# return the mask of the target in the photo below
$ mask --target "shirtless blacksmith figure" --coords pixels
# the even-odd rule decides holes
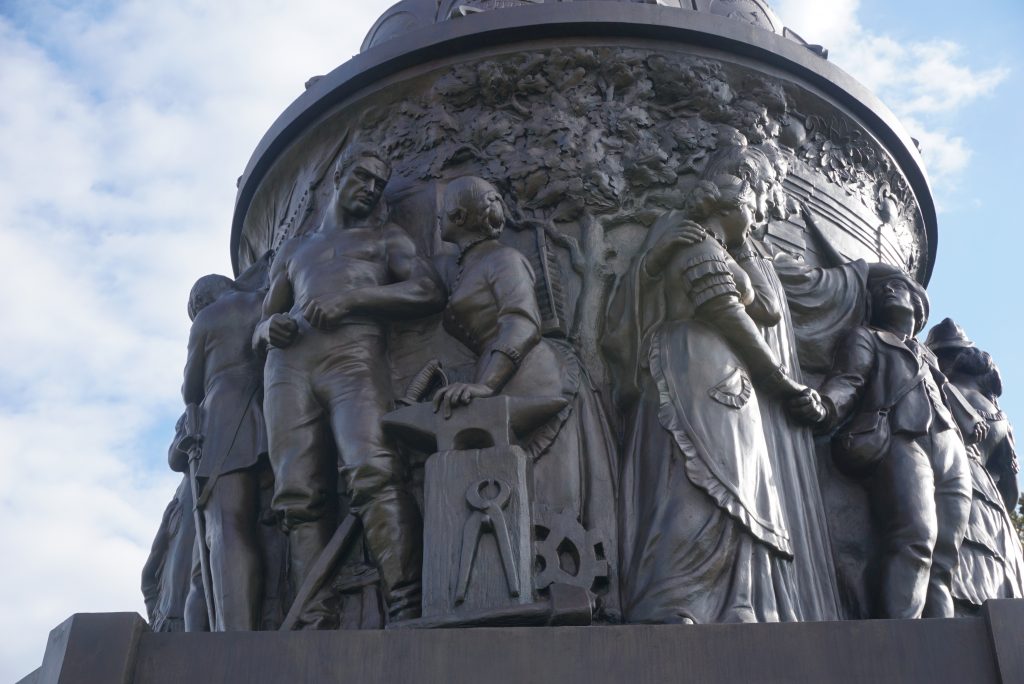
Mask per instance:
[[[254,345],[269,348],[265,372],[265,409],[268,426],[270,457],[276,481],[273,505],[289,535],[292,587],[296,591],[334,532],[337,473],[341,473],[353,510],[361,519],[368,549],[379,570],[391,620],[419,617],[422,525],[418,508],[405,483],[405,468],[390,440],[381,432],[381,417],[392,408],[390,373],[386,359],[386,322],[419,317],[441,310],[445,296],[431,265],[417,254],[414,243],[401,228],[380,218],[378,208],[391,169],[374,148],[353,144],[342,155],[334,172],[334,194],[318,232],[286,241],[274,262],[262,320],[254,335]],[[331,628],[331,618],[323,606],[312,606],[301,619],[306,627]]]

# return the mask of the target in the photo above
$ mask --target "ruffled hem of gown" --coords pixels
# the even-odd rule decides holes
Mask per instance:
[[[751,513],[735,494],[716,477],[701,457],[697,448],[689,437],[664,376],[659,345],[651,344],[650,359],[650,372],[656,384],[659,397],[659,419],[662,425],[672,436],[684,457],[684,465],[691,482],[709,495],[717,505],[738,521],[757,539],[789,559],[794,556],[790,539],[767,526]]]
[[[993,554],[989,550],[966,541],[961,550],[959,564],[952,583],[952,595],[958,601],[980,608],[986,601],[994,599],[1021,598],[1024,594],[1024,589],[1021,585],[1020,568],[1015,572],[1011,563]]]
[[[533,433],[525,447],[528,454],[535,460],[541,458],[551,447],[557,439],[574,410],[581,380],[581,369],[579,361],[574,354],[562,348],[560,343],[545,338],[544,342],[553,347],[565,363],[563,379],[562,396],[570,402],[556,415]]]
[[[954,574],[951,592],[956,600],[979,608],[989,599],[1024,597],[1024,557],[1013,526],[999,498],[997,488],[984,466],[973,453],[969,456],[973,485],[973,497],[970,524],[960,551],[959,564]]]

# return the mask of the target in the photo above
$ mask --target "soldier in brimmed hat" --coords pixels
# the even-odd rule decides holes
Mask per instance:
[[[1019,470],[1011,425],[998,403],[1002,392],[1002,382],[998,368],[990,355],[977,347],[958,324],[947,318],[929,332],[927,344],[939,357],[940,366],[970,410],[980,416],[987,428],[982,439],[967,450],[972,478],[973,494],[970,521],[964,542],[960,550],[960,561],[953,581],[953,592],[958,614],[977,615],[987,600],[1024,597],[1024,555],[1015,530],[1007,512],[1015,510],[1019,495],[1017,476]]]
[[[1012,430],[1002,427],[1003,422],[1008,425],[1006,415],[999,406],[999,399],[1003,392],[1002,378],[999,369],[990,355],[977,347],[968,337],[964,329],[950,318],[946,318],[929,331],[926,344],[938,357],[940,367],[953,384],[957,386],[976,411],[991,424],[1000,424],[982,440],[987,443],[999,442],[999,436],[1005,434],[1006,453],[1000,452],[999,457],[985,459],[985,464],[998,486],[1008,511],[1014,511],[1018,503],[1019,490],[1016,478],[1019,468],[1013,442]]]
[[[806,395],[793,401],[790,407],[798,418],[817,425],[823,432],[841,428],[833,442],[833,454],[840,469],[863,478],[881,535],[879,583],[875,615],[887,618],[950,617],[954,612],[950,586],[970,513],[971,487],[965,448],[943,393],[945,381],[934,354],[913,337],[924,328],[929,312],[928,296],[920,284],[900,272],[874,274],[868,281],[871,306],[868,324],[851,331],[838,350],[833,369],[820,389],[821,398]]]
[[[964,329],[950,318],[946,318],[931,328],[924,344],[939,358],[940,367],[946,369],[959,354],[962,350],[975,347],[974,342],[969,339]]]

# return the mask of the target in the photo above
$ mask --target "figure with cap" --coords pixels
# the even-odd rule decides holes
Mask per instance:
[[[815,425],[823,432],[838,430],[833,439],[833,457],[840,469],[863,480],[880,537],[874,616],[886,618],[952,617],[955,611],[950,587],[967,527],[971,503],[970,475],[964,444],[945,395],[946,380],[933,353],[914,338],[926,325],[930,302],[922,286],[904,273],[878,271],[869,278],[870,310],[867,324],[851,330],[836,352],[834,366],[819,390],[820,396],[806,394],[790,402],[794,417]],[[962,428],[971,442],[979,438],[981,430],[970,424]]]
[[[927,336],[925,344],[935,354],[944,370],[949,368],[956,357],[965,349],[976,347],[975,343],[969,339],[964,329],[951,318],[945,318],[944,320],[932,327]]]
[[[954,577],[952,589],[958,615],[976,615],[987,600],[1024,597],[1024,553],[1008,512],[1015,510],[1020,495],[1016,476],[1019,471],[1011,426],[998,401],[1003,389],[999,370],[990,355],[976,346],[958,324],[947,318],[930,330],[926,344],[936,353],[941,368],[957,391],[957,397],[984,420],[987,428],[982,439],[967,449],[973,493],[970,518],[965,539],[960,550],[960,561]]]

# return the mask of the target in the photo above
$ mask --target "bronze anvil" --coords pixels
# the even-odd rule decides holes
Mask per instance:
[[[569,403],[563,397],[524,397],[499,396],[474,400],[470,405],[456,408],[448,419],[430,403],[415,404],[390,413],[383,418],[384,429],[410,445],[433,454],[425,463],[424,505],[423,619],[391,627],[439,627],[494,624],[587,624],[590,619],[590,599],[585,589],[560,588],[546,601],[537,602],[534,589],[529,455],[515,443],[561,412]]]
[[[391,412],[383,418],[384,428],[399,439],[416,448],[429,453],[452,450],[463,450],[493,447],[507,447],[515,443],[516,438],[529,434],[567,406],[569,401],[562,397],[515,397],[500,395],[493,397],[476,399],[467,406],[456,408],[447,419],[428,402],[415,404]]]

